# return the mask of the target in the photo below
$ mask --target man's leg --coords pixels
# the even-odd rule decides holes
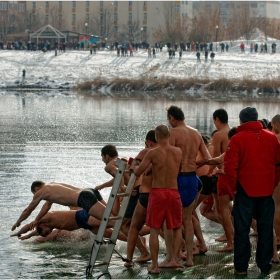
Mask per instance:
[[[250,227],[252,220],[254,208],[253,199],[247,196],[247,195],[243,189],[237,191],[233,208],[234,226],[234,248],[235,246],[234,255],[234,268],[239,272],[246,272],[248,268],[248,263],[250,259],[251,253],[250,241],[249,237]]]
[[[192,220],[192,214],[194,206],[195,201],[194,201],[187,207],[183,207],[182,214],[183,220],[183,224],[185,231],[185,240],[186,244],[187,258],[185,264],[187,266],[192,266],[194,265],[193,260],[193,248],[194,230]]]
[[[198,249],[196,245],[197,250],[194,251],[196,252],[193,252],[194,255],[207,252],[208,250],[206,246],[205,241],[203,237],[202,231],[200,226],[200,222],[197,215],[196,211],[194,211],[193,214],[192,220],[194,229],[194,233],[197,239],[199,246],[199,248]]]
[[[127,246],[127,259],[132,261],[133,259],[133,255],[137,241],[138,237],[140,231],[144,225],[146,220],[146,213],[147,211],[138,201],[132,218],[130,228],[128,234],[127,241],[128,239]],[[134,261],[136,262],[141,262],[150,260],[151,258],[150,254],[141,256]],[[131,263],[127,264],[126,262],[124,266],[131,266]]]
[[[271,260],[273,256],[273,223],[275,207],[274,206],[274,202],[272,196],[267,196],[269,197],[254,198],[256,205],[255,213],[257,222],[258,236],[257,248],[256,253],[256,261],[258,266],[262,272],[269,272],[271,268]]]
[[[158,261],[159,243],[158,237],[159,231],[159,229],[150,228],[150,236],[149,245],[151,253],[152,263],[152,265],[148,267],[147,268],[148,272],[151,273],[155,274],[159,274],[158,265]]]
[[[104,205],[98,201],[89,209],[88,214],[96,218],[101,221],[105,210],[106,209]],[[115,221],[108,221],[107,227],[114,227],[115,223]]]
[[[216,251],[221,252],[233,251],[234,247],[233,246],[233,232],[234,232],[230,214],[229,209],[230,199],[229,195],[222,195],[224,196],[219,196],[220,215],[221,217],[222,225],[224,229],[227,240],[227,245],[224,247]]]

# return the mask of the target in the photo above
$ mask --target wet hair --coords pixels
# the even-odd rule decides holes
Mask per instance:
[[[236,133],[237,135],[237,129],[236,131],[237,127],[232,127],[228,132],[228,138],[231,139]]]
[[[46,183],[40,180],[37,180],[33,182],[31,186],[31,192],[33,193],[34,192],[36,187],[43,187],[41,186],[45,184]]]
[[[211,139],[214,135],[214,134],[218,132],[220,130],[215,129],[217,130],[214,130],[211,134]]]
[[[262,124],[263,129],[267,129],[267,126],[264,120],[262,118],[261,120],[257,120]]]
[[[42,236],[42,228],[40,226],[41,223],[39,223],[36,228],[37,231],[40,236]]]
[[[153,129],[149,131],[148,132],[146,136],[146,140],[149,140],[153,142],[153,143],[157,143],[157,142],[155,138],[155,130]]]
[[[175,119],[181,121],[179,120],[183,120],[185,119],[184,114],[181,108],[177,106],[173,105],[170,106],[166,108],[167,112],[167,115],[170,116],[174,117]]]
[[[272,125],[270,121],[267,125],[267,129],[270,131],[272,131],[273,127],[272,129]]]
[[[206,146],[207,145],[209,144],[209,139],[211,138],[207,135],[202,135],[202,138]]]
[[[116,146],[109,144],[105,146],[101,149],[101,154],[104,156],[108,155],[108,156],[112,158],[118,156],[118,152],[116,148]]]
[[[227,124],[228,122],[228,115],[225,109],[221,108],[219,110],[218,108],[215,112],[214,110],[213,117],[213,119],[216,120],[216,118],[219,118],[220,122],[224,124]]]
[[[280,115],[278,114],[274,116],[271,121],[272,123],[276,123],[280,124]]]
[[[162,125],[158,125],[155,130],[155,132],[160,139],[164,139],[168,138],[169,134],[169,130],[167,126],[163,124]]]

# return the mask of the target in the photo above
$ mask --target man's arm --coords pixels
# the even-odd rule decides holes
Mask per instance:
[[[21,222],[27,219],[40,202],[41,200],[41,195],[39,194],[37,195],[38,191],[34,196],[32,201],[29,205],[22,213],[15,224],[13,225],[12,230],[12,231],[16,229],[15,228],[20,226]]]
[[[172,129],[168,132],[170,132],[169,140],[169,144],[172,146],[176,146],[176,139],[174,134],[174,130],[173,132]]]
[[[36,231],[38,230],[33,230],[32,232],[28,234],[23,236],[21,236],[17,237],[21,240],[25,240],[30,238],[34,236],[39,236],[38,232]]]
[[[152,162],[151,160],[153,152],[153,150],[150,150],[145,156],[143,160],[140,164],[140,165],[135,167],[133,166],[129,169],[134,172],[135,176],[137,177],[144,173],[144,171],[150,166],[148,165]]]
[[[15,236],[20,237],[21,235],[22,234],[23,234],[29,231],[30,227],[30,224],[26,224],[26,225],[22,227],[19,231],[9,236],[13,237]]]
[[[201,136],[200,137],[200,143],[199,150],[201,154],[201,156],[199,160],[200,161],[196,161],[196,165],[199,167],[202,166],[208,162],[208,161],[211,157],[210,153],[209,153],[205,144]]]
[[[39,213],[33,222],[30,223],[30,230],[34,229],[38,224],[41,219],[47,214],[51,207],[53,203],[48,201],[46,201],[42,207]]]
[[[101,189],[113,186],[114,180],[114,178],[112,179],[111,180],[104,183],[95,187],[95,190],[101,190]]]

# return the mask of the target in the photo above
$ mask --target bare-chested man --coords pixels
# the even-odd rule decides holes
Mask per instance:
[[[218,250],[218,252],[230,252],[234,250],[233,243],[233,237],[234,231],[230,212],[229,211],[229,206],[230,202],[234,197],[233,193],[228,186],[226,176],[219,176],[217,185],[218,191],[218,197],[214,193],[214,198],[217,202],[218,210],[221,220],[222,225],[225,232],[227,243],[224,247]],[[218,131],[214,134],[212,139],[213,151],[213,159],[221,155],[226,152],[228,145],[229,141],[228,134],[230,128],[228,124],[228,116],[227,111],[221,108],[216,110],[213,114],[213,121]],[[222,168],[221,164],[218,168]],[[216,240],[219,241],[219,239]]]
[[[22,234],[27,233],[30,229],[31,223],[27,224],[24,226],[17,232],[10,236],[17,236],[19,239],[24,240],[33,236],[39,235],[45,237],[50,236],[54,229],[62,230],[73,231],[80,228],[87,229],[91,231],[95,234],[97,234],[100,224],[99,220],[91,216],[84,210],[80,209],[81,210],[61,210],[49,212],[42,218],[34,231],[30,233],[26,236],[22,236]],[[104,237],[110,238],[112,231],[111,228],[107,228],[105,232]],[[118,238],[123,241],[127,240],[125,235],[120,232]],[[53,237],[50,237],[46,240],[49,240]]]
[[[178,189],[180,193],[183,207],[182,213],[184,230],[185,232],[185,238],[187,255],[186,264],[188,266],[193,266],[193,248],[194,230],[192,220],[192,213],[194,208],[195,200],[198,194],[198,180],[196,174],[197,166],[202,165],[208,161],[208,154],[207,149],[200,134],[197,130],[186,125],[184,120],[185,118],[182,109],[172,104],[167,110],[167,118],[172,128],[170,131],[170,136],[169,141],[170,145],[181,148],[182,154],[182,166],[178,178]],[[196,163],[196,159],[199,150],[201,154],[200,161]],[[164,267],[167,260],[160,265]],[[164,241],[168,242],[168,238]]]
[[[277,241],[277,245],[280,245],[280,183],[279,183],[274,190],[274,194],[273,194],[275,205],[274,225],[274,228],[276,236]],[[272,132],[274,132],[280,142],[280,115],[278,114],[274,116],[271,121],[272,128]],[[279,173],[280,166],[277,166],[277,173]]]
[[[146,223],[150,228],[150,239],[149,243],[152,259],[152,265],[147,268],[148,272],[157,274],[159,273],[158,264],[158,260],[159,242],[158,238],[159,232],[162,227],[165,219],[166,223],[167,229],[172,229],[174,236],[173,243],[174,253],[170,262],[172,267],[183,267],[178,261],[178,257],[182,239],[181,237],[182,215],[182,205],[177,185],[177,177],[181,167],[182,153],[180,149],[172,146],[169,143],[169,133],[167,125],[160,125],[155,128],[156,140],[159,143],[157,147],[148,151],[140,165],[137,167],[133,168],[136,176],[139,176],[145,172],[151,163],[153,169],[152,174],[153,178],[152,185],[152,189],[149,196],[149,200]]]
[[[96,195],[96,191],[92,189],[84,189],[73,186],[68,184],[62,183],[58,183],[54,182],[47,184],[42,181],[37,180],[33,182],[31,186],[31,191],[34,195],[32,202],[29,205],[22,213],[16,223],[13,225],[12,230],[20,226],[21,222],[28,218],[35,208],[37,207],[41,200],[46,200],[46,201],[36,218],[31,224],[31,229],[35,228],[42,217],[47,214],[51,207],[53,203],[60,204],[66,206],[77,206],[83,208],[90,215],[101,221],[103,214],[105,210],[105,206],[99,201]],[[110,220],[107,225],[110,227],[114,226],[115,222]]]
[[[139,233],[146,221],[147,208],[149,195],[152,187],[152,169],[148,168],[143,174],[141,184],[139,191],[139,198],[135,209],[133,215],[127,239],[128,240],[127,245],[127,259],[132,261],[125,264],[126,268],[132,266],[133,255]],[[136,157],[136,160],[142,161],[147,152],[151,149],[156,147],[157,143],[155,137],[155,130],[151,130],[146,134],[145,144],[146,148],[139,153]],[[140,255],[140,257],[133,261],[136,262],[141,262],[146,261],[151,259],[151,257],[143,259]]]
[[[121,229],[126,236],[128,236],[128,234],[134,210],[136,206],[139,196],[139,190],[141,182],[141,178],[136,178],[133,191],[132,191],[131,195],[124,217],[122,224]],[[118,151],[114,145],[109,144],[103,147],[101,151],[102,160],[106,165],[104,170],[112,176],[115,177],[118,171],[118,167],[116,165],[116,161],[118,157]],[[139,258],[143,261],[147,261],[151,259],[150,254],[138,235],[136,246],[140,252],[140,256]],[[120,204],[116,199],[114,210],[115,211],[114,215],[118,215]],[[129,174],[124,174],[124,178],[123,183],[127,185],[129,178]],[[101,187],[106,186],[112,185],[113,181],[110,181],[97,187],[96,189]],[[149,233],[149,230],[146,226],[141,233],[144,235]]]

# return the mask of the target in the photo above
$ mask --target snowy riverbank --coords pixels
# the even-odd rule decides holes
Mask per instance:
[[[91,81],[97,78],[101,78],[109,82],[116,79],[140,80],[144,77],[159,79],[204,79],[212,82],[220,79],[239,80],[246,79],[254,81],[267,80],[278,80],[280,75],[280,53],[250,53],[249,49],[251,40],[247,46],[246,44],[245,53],[241,53],[239,47],[240,41],[235,41],[228,52],[220,52],[220,49],[216,52],[215,61],[211,63],[209,58],[207,63],[204,60],[204,53],[201,51],[201,63],[197,62],[196,56],[196,52],[183,52],[182,59],[178,59],[178,51],[174,59],[169,59],[166,47],[162,52],[156,53],[156,58],[148,58],[148,54],[146,50],[140,50],[134,53],[134,57],[117,57],[116,51],[99,51],[91,56],[88,50],[68,50],[64,53],[58,53],[56,57],[54,51],[45,53],[38,51],[33,52],[27,51],[1,50],[0,55],[1,66],[0,69],[0,88],[5,89],[11,89],[15,90],[21,88],[56,89],[69,90],[86,81]],[[190,95],[200,93],[198,88],[191,88],[185,91]],[[26,71],[26,76],[23,82],[22,73],[24,68]],[[110,91],[101,88],[101,95]],[[276,41],[272,39],[266,43],[270,46],[272,41]],[[258,38],[253,42],[261,43]],[[255,89],[255,93],[258,94],[258,89]],[[203,86],[199,89],[203,91]],[[276,93],[280,90],[276,89]]]

